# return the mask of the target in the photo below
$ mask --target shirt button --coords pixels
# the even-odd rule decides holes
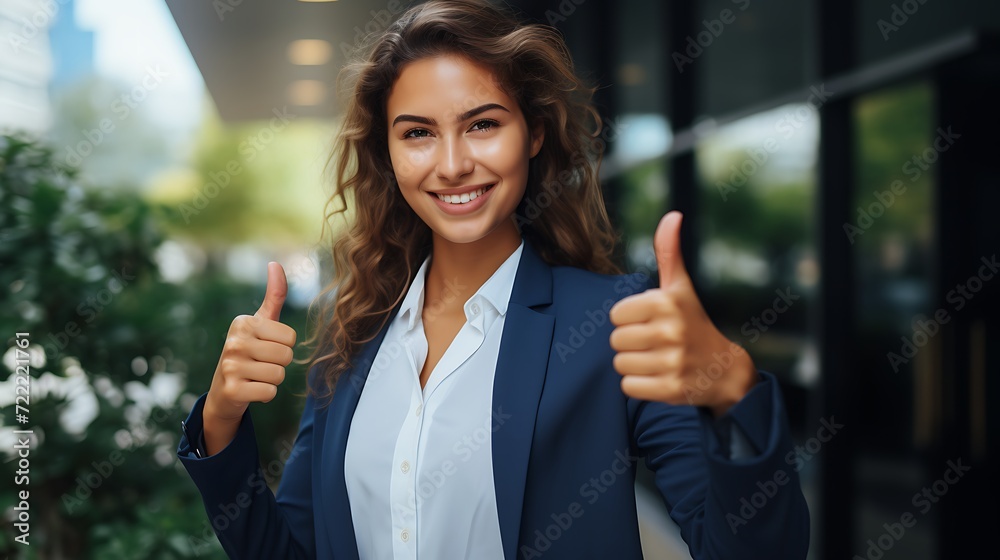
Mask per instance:
[[[400,536],[401,540],[404,542],[408,542],[409,538],[409,530],[405,529],[401,531]]]
[[[403,461],[401,465],[401,470],[404,474],[408,473],[410,469],[410,465],[407,461]]]
[[[475,316],[476,315],[480,312],[480,308],[478,304],[477,303],[473,303],[471,307],[472,312]]]
[[[418,405],[415,410],[415,416],[420,416],[422,412],[422,404],[420,405]]]

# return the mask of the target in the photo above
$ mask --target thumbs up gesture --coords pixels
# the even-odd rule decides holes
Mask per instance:
[[[673,210],[662,218],[655,233],[654,244],[661,286],[621,299],[609,312],[611,322],[616,326],[610,337],[610,345],[616,352],[612,365],[622,375],[621,388],[626,395],[640,399],[708,407],[717,418],[722,415],[751,389],[757,378],[756,370],[748,354],[739,346],[725,338],[705,313],[684,265],[680,250],[680,228],[683,215]]]
[[[271,262],[268,266],[268,280],[264,301],[254,315],[240,315],[233,320],[207,396],[203,413],[206,444],[210,455],[228,444],[250,402],[268,402],[276,396],[278,386],[284,379],[286,366],[291,363],[296,336],[295,330],[279,322],[280,313],[287,294],[287,281],[281,264]]]

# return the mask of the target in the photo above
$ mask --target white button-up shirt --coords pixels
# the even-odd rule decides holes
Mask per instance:
[[[492,396],[495,371],[507,307],[524,243],[519,246],[464,305],[466,321],[433,370],[422,390],[419,378],[429,351],[422,320],[425,277],[431,257],[423,261],[376,355],[351,424],[345,456],[345,475],[359,553],[362,560],[405,559],[503,559],[492,466]],[[432,320],[434,302],[430,302],[428,320]],[[444,298],[456,296],[446,287]]]

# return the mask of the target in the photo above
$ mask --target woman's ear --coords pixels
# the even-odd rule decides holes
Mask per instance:
[[[533,125],[530,134],[530,139],[531,143],[530,148],[530,157],[533,158],[538,154],[543,144],[545,134],[544,123],[540,120]]]

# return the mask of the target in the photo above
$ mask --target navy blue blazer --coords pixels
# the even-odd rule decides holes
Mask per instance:
[[[791,453],[793,447],[778,385],[772,374],[760,371],[761,381],[718,422],[705,409],[632,399],[620,391],[620,376],[613,368],[607,312],[616,301],[654,285],[642,275],[603,275],[575,268],[549,266],[526,240],[513,286],[501,341],[494,384],[492,448],[494,482],[504,555],[508,559],[642,559],[634,489],[636,470],[641,459],[655,475],[655,484],[695,559],[802,559],[808,548],[809,516]],[[211,457],[197,457],[205,395],[201,395],[186,420],[177,455],[201,493],[215,533],[231,558],[315,558],[345,560],[358,558],[344,472],[345,452],[350,424],[374,357],[399,306],[376,337],[363,347],[352,368],[340,378],[331,405],[321,408],[312,396],[307,397],[296,439],[283,465],[261,465],[249,408],[232,443]],[[756,451],[752,458],[730,460],[720,424],[735,421]],[[282,476],[275,495],[267,487],[262,469]],[[308,373],[308,382],[321,387],[317,367]]]

